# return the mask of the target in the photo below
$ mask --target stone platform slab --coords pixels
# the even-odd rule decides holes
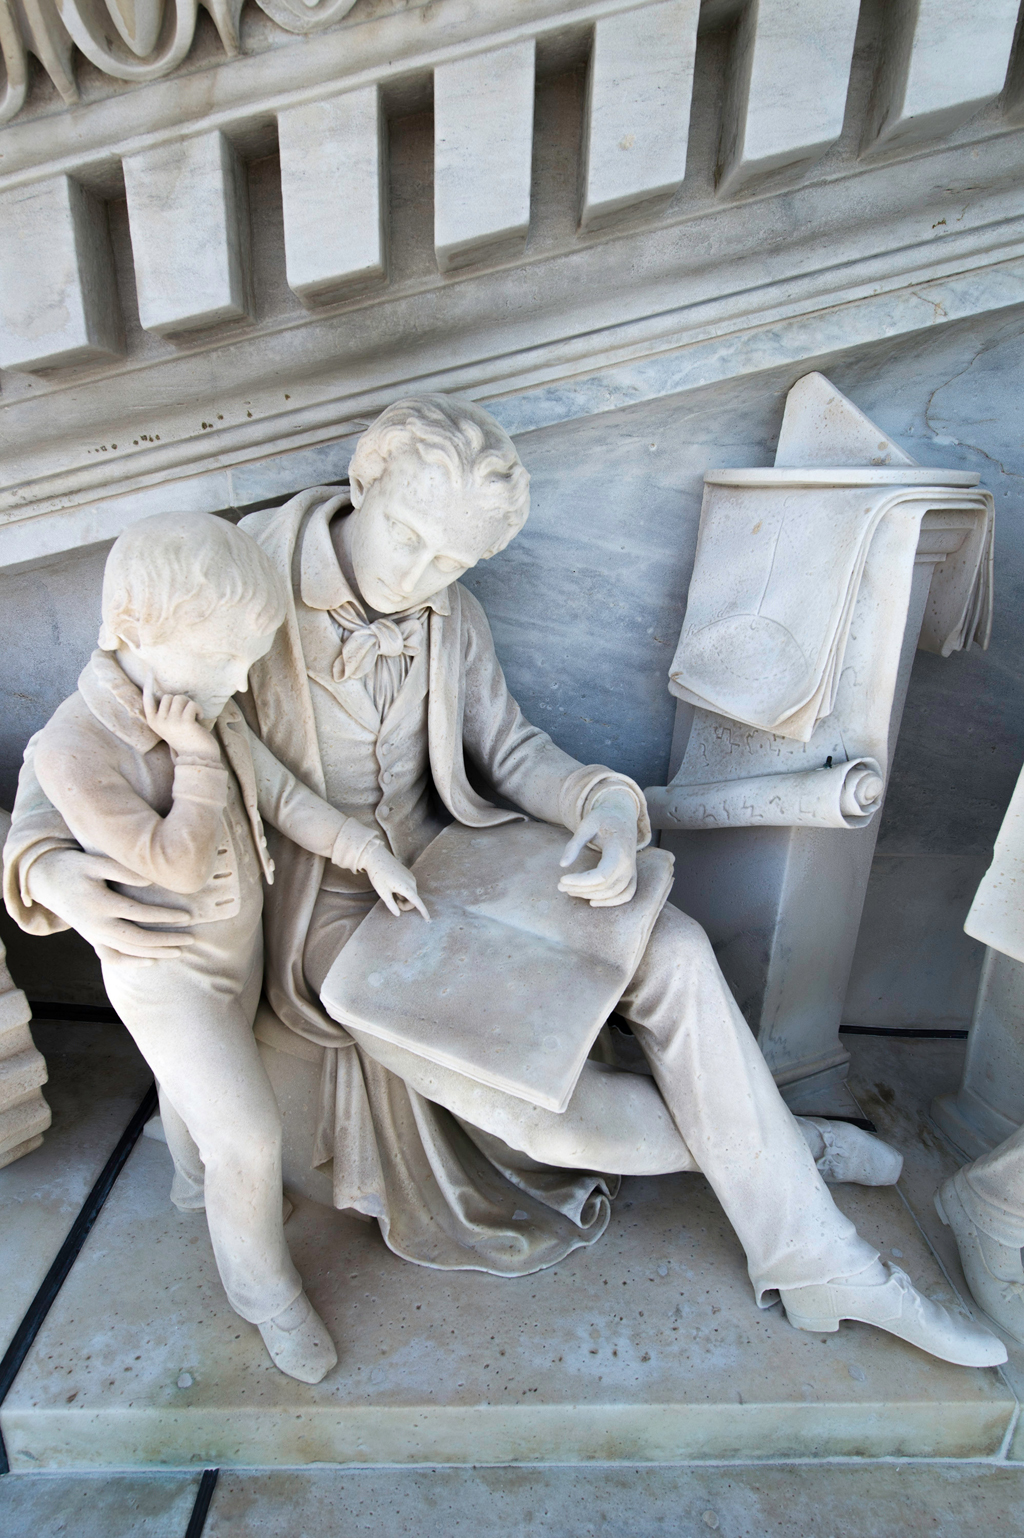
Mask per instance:
[[[203,1538],[392,1538],[676,1538],[852,1538],[970,1538],[1018,1534],[1024,1494],[1024,1468],[986,1463],[824,1462],[777,1464],[628,1465],[575,1467],[223,1470],[203,1528]],[[16,1475],[0,1481],[0,1530],[6,1538],[139,1538],[183,1538],[200,1475],[169,1472]]]
[[[832,1337],[794,1331],[779,1310],[756,1309],[739,1246],[703,1179],[692,1174],[626,1182],[604,1240],[546,1273],[515,1281],[413,1267],[387,1252],[375,1226],[300,1199],[287,1231],[298,1264],[340,1347],[340,1366],[315,1388],[287,1380],[266,1359],[257,1331],[232,1314],[219,1287],[202,1214],[179,1215],[167,1200],[171,1163],[165,1146],[139,1141],[0,1414],[14,1471],[384,1464],[619,1463],[848,1457],[977,1458],[999,1454],[1018,1401],[1001,1373],[950,1367],[863,1325],[846,1324]],[[842,1188],[838,1200],[863,1231],[932,1295],[952,1302],[951,1288],[900,1193]]]
[[[152,1074],[125,1029],[117,1024],[35,1020],[31,1026],[36,1044],[45,1057],[50,1075],[45,1094],[52,1111],[52,1123],[39,1147],[0,1171],[0,1356],[5,1351],[90,1190],[152,1080]]]

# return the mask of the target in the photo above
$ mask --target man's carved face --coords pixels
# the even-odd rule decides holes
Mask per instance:
[[[393,455],[381,477],[365,488],[353,481],[353,500],[359,504],[346,520],[345,543],[363,601],[380,614],[394,613],[422,605],[507,541],[508,533],[499,514],[489,511],[483,517],[474,502],[473,489],[456,483],[444,467],[425,463],[414,450]]]

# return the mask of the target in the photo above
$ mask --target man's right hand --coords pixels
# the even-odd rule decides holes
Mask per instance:
[[[110,858],[69,849],[53,849],[40,856],[29,868],[26,884],[28,896],[63,920],[94,946],[141,959],[175,959],[195,938],[181,927],[189,923],[189,915],[178,909],[141,903],[112,889],[107,883],[115,882],[136,887],[150,886],[150,882],[131,872]],[[163,924],[170,930],[142,930],[140,924]]]

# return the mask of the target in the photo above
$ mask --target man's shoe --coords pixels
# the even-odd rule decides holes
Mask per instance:
[[[897,1150],[880,1139],[850,1123],[815,1117],[799,1118],[817,1129],[824,1143],[824,1151],[815,1161],[820,1174],[828,1184],[851,1183],[867,1186],[887,1186],[897,1183],[902,1170],[903,1157]]]
[[[1003,1330],[1024,1345],[1024,1269],[1020,1248],[1002,1244],[979,1229],[964,1206],[957,1188],[958,1175],[953,1175],[936,1193],[935,1204],[939,1217],[953,1231],[968,1286],[977,1302]]]
[[[983,1327],[966,1318],[954,1314],[919,1293],[903,1270],[886,1262],[887,1281],[874,1285],[857,1285],[855,1278],[779,1291],[789,1322],[797,1328],[820,1333],[836,1332],[842,1319],[855,1320],[873,1325],[903,1339],[934,1356],[958,1365],[984,1367],[999,1365],[1008,1359],[1004,1344]]]
[[[318,1383],[337,1363],[337,1354],[329,1332],[303,1291],[290,1306],[273,1319],[258,1326],[267,1349],[278,1368],[290,1377],[309,1384]]]

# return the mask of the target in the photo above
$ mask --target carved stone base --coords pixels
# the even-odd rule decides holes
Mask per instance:
[[[402,1262],[386,1249],[376,1226],[297,1196],[285,1233],[310,1295],[338,1342],[339,1366],[315,1388],[286,1379],[272,1367],[255,1328],[232,1314],[216,1276],[203,1213],[178,1213],[168,1202],[172,1163],[165,1147],[148,1138],[139,1141],[0,1413],[12,1470],[334,1465],[669,1463],[691,1460],[863,1457],[990,1457],[998,1451],[1015,1411],[1015,1399],[998,1374],[949,1366],[862,1325],[845,1325],[832,1337],[794,1331],[776,1308],[757,1310],[740,1248],[707,1184],[695,1174],[625,1181],[603,1240],[547,1271],[513,1281],[471,1272],[440,1272]],[[949,1286],[898,1191],[844,1187],[835,1196],[863,1233],[931,1295],[951,1301]]]

